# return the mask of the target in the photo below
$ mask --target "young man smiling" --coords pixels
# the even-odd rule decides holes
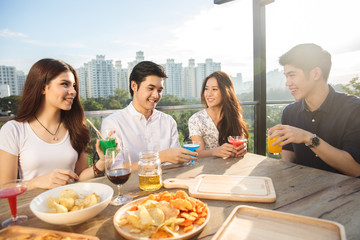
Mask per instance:
[[[331,66],[331,55],[319,46],[314,44],[301,44],[296,46],[280,57],[279,62],[284,68],[284,73],[287,79],[286,84],[297,102],[289,105],[284,109],[282,117],[282,125],[278,125],[268,130],[271,134],[270,138],[279,137],[272,145],[278,144],[283,146],[282,159],[288,161],[307,166],[356,177],[360,177],[360,99],[356,97],[336,92],[327,82]]]
[[[144,61],[137,64],[133,69],[130,75],[130,91],[133,101],[125,108],[117,111],[104,119],[102,123],[101,129],[103,133],[108,129],[115,130],[117,137],[122,143],[126,147],[130,150],[132,163],[139,161],[139,152],[151,150],[158,151],[161,162],[179,163],[186,162],[190,160],[198,160],[190,155],[196,156],[198,154],[180,147],[178,136],[177,125],[175,121],[171,116],[159,111],[155,109],[156,105],[161,99],[165,79],[167,76],[161,66],[149,61]]]

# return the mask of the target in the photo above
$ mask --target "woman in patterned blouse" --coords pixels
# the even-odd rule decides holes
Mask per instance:
[[[245,122],[242,116],[242,109],[236,97],[232,81],[226,73],[219,71],[213,73],[204,79],[201,90],[201,100],[205,108],[191,116],[188,123],[189,129],[189,135],[192,141],[200,141],[201,143],[200,148],[196,150],[199,154],[199,158],[211,156],[221,157],[225,159],[229,157],[241,157],[246,154],[247,150],[246,144],[235,147],[227,142],[228,136],[239,136],[243,135],[247,138],[250,136]]]

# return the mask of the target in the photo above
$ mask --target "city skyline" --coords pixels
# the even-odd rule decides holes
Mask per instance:
[[[78,68],[76,68],[79,79],[79,94],[83,99],[91,98],[106,97],[113,94],[114,90],[118,88],[128,90],[129,82],[128,78],[134,66],[141,61],[147,60],[143,51],[138,51],[134,57],[133,61],[126,64],[122,64],[121,60],[106,59],[105,55],[98,55]],[[166,63],[160,63],[163,67],[168,76],[164,86],[164,95],[173,95],[182,98],[200,98],[200,90],[202,85],[203,79],[215,71],[221,71],[221,63],[213,61],[210,57],[203,62],[196,62],[195,59],[189,59],[187,67],[181,63],[177,63],[172,59],[167,59]],[[18,70],[13,66],[6,66],[0,65],[0,97],[12,95],[20,95],[24,85],[26,76],[23,72]],[[281,89],[286,89],[285,84],[285,75],[278,69],[267,72],[267,86],[268,90]],[[235,75],[230,77],[233,81],[236,94],[249,93],[253,91],[253,81],[243,82],[242,72]]]
[[[199,62],[209,58],[222,63],[222,70],[233,76],[242,72],[244,81],[251,81],[253,73],[252,46],[252,1],[237,0],[221,5],[215,5],[212,0],[192,0],[174,1],[156,0],[148,1],[144,0],[128,1],[120,0],[92,1],[80,0],[76,1],[64,0],[47,1],[43,0],[0,0],[0,65],[13,66],[27,73],[33,63],[42,58],[48,57],[62,59],[77,68],[98,54],[104,55],[111,59],[120,59],[124,64],[132,61],[135,51],[146,51],[149,60],[159,63],[165,63],[167,59],[173,59],[177,63],[187,63],[188,59],[194,59]],[[280,67],[277,61],[279,56],[296,44],[307,42],[317,43],[333,55],[333,65],[329,81],[331,83],[347,82],[360,73],[360,64],[357,60],[360,56],[360,31],[357,31],[357,14],[360,4],[357,0],[334,1],[318,0],[277,0],[266,6],[267,50],[267,72]]]

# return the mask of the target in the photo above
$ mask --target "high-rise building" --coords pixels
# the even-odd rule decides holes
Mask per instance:
[[[231,78],[233,82],[235,93],[235,94],[239,94],[241,93],[242,83],[243,82],[242,73],[236,73],[238,74],[234,77],[231,77]]]
[[[279,69],[275,69],[266,73],[266,80],[267,90],[281,88],[285,88],[286,80],[285,76],[283,73],[283,71],[279,71]]]
[[[18,95],[15,93],[17,93],[16,74],[16,68],[11,66],[0,66],[0,84],[5,84],[9,85],[10,93],[10,95]]]
[[[21,95],[23,90],[26,79],[26,76],[23,71],[16,71],[16,77],[17,91],[18,91],[16,95]]]
[[[82,89],[80,89],[80,96],[84,98],[91,98],[106,97],[109,95],[114,94],[114,90],[116,89],[116,78],[115,69],[113,65],[112,60],[105,60],[105,55],[97,55],[96,58],[87,63],[84,64],[84,68],[77,69],[80,72],[79,77],[79,82]],[[85,93],[83,89],[86,89]]]
[[[85,63],[84,66],[77,69],[76,70],[78,75],[79,81],[79,93],[80,97],[84,98],[85,99],[90,98],[90,90],[88,87],[88,78],[87,63]]]
[[[193,98],[197,95],[196,94],[201,90],[197,88],[196,83],[196,73],[195,60],[193,59],[189,59],[188,66],[183,68],[183,72],[184,92],[184,97],[187,98]]]
[[[21,71],[17,71],[15,67],[11,66],[0,66],[0,84],[2,84],[9,85],[10,93],[10,95],[21,95],[24,86],[25,80],[25,76],[23,72]]]
[[[10,96],[10,89],[8,84],[0,84],[0,98],[6,97]]]
[[[196,84],[198,90],[200,90],[196,92],[196,97],[200,97],[200,92],[203,80],[212,73],[216,71],[221,71],[221,63],[212,62],[214,61],[210,58],[209,58],[205,60],[205,63],[199,63],[196,69]]]
[[[115,62],[115,66],[116,80],[116,88],[124,89],[125,90],[129,90],[128,72],[126,68],[122,68],[122,64],[120,60],[119,60]]]
[[[129,91],[129,78],[134,66],[145,59],[143,51],[136,52],[135,60],[128,63],[128,67],[124,69],[121,60],[115,61],[115,66],[112,60],[106,60],[104,55],[97,55],[96,58],[87,63],[84,63],[84,66],[77,69],[80,89],[79,93],[82,98],[91,98],[106,97],[109,95],[114,94],[114,89],[119,88]],[[205,77],[216,71],[221,71],[221,63],[213,62],[212,58],[207,58],[204,63],[199,63],[196,67],[194,59],[189,59],[188,67],[183,68],[181,63],[175,63],[175,59],[167,59],[166,63],[162,65],[168,77],[165,81],[163,95],[174,95],[178,97],[195,98],[200,97],[201,86]]]
[[[131,73],[135,65],[139,63],[140,62],[144,61],[145,57],[144,56],[144,52],[140,51],[136,52],[136,59],[133,61],[128,63],[127,75],[130,76]]]
[[[182,63],[175,63],[174,59],[167,59],[167,62],[163,66],[168,77],[165,81],[163,94],[166,95],[174,95],[179,97],[183,97],[184,95],[184,83],[182,80]]]

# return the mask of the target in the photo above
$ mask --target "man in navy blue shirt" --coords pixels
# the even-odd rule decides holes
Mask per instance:
[[[283,146],[282,159],[288,161],[307,166],[356,177],[360,176],[360,99],[356,97],[336,92],[327,82],[331,66],[331,55],[319,46],[314,44],[301,44],[296,46],[280,57],[279,62],[284,68],[284,73],[287,79],[286,84],[297,102],[289,105],[284,109],[282,117],[282,125],[277,125],[269,130],[270,138],[279,137],[279,139],[272,144]]]

